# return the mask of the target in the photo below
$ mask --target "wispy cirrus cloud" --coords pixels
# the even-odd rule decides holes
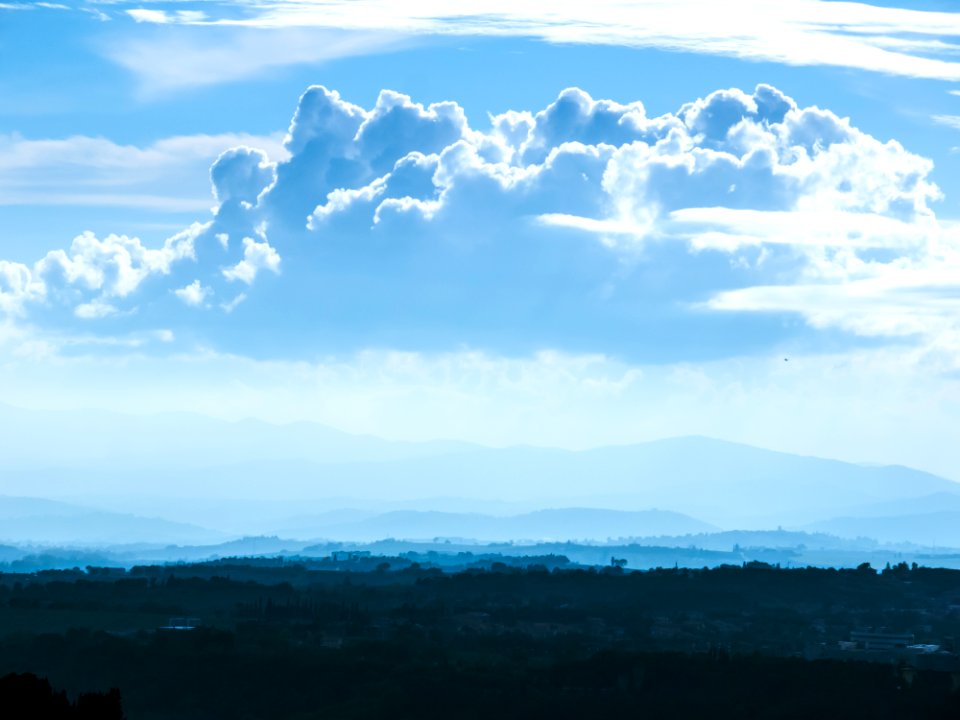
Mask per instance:
[[[812,278],[796,283],[776,285],[761,285],[720,292],[705,304],[712,310],[740,312],[797,313],[816,329],[837,328],[864,336],[885,337],[921,336],[929,346],[945,352],[956,360],[960,355],[960,327],[955,319],[960,315],[960,256],[954,230],[952,243],[932,253],[913,258],[901,257],[890,263],[856,263],[844,277]]]
[[[885,248],[904,249],[923,245],[928,237],[929,227],[917,222],[905,222],[894,218],[863,212],[836,210],[768,210],[722,207],[691,207],[671,211],[656,227],[650,222],[619,219],[598,219],[561,213],[543,214],[537,219],[546,226],[570,228],[605,237],[642,238],[656,231],[665,236],[686,238],[694,248],[734,251],[745,246],[777,245],[819,248]]]
[[[65,138],[26,138],[20,135],[0,135],[0,205],[129,207],[178,212],[203,212],[213,204],[207,177],[207,169],[222,151],[238,145],[254,145],[265,150],[272,158],[280,160],[287,158],[280,132],[272,136],[227,133],[211,135],[174,136],[143,145],[119,144],[105,138],[78,135]]]
[[[347,31],[336,29],[285,27],[268,29],[253,27],[223,27],[216,21],[201,20],[188,10],[170,13],[160,10],[129,10],[135,22],[162,26],[163,32],[120,38],[108,44],[102,51],[107,58],[132,73],[138,79],[140,96],[150,99],[176,91],[238,81],[259,76],[273,69],[304,64],[316,64],[344,58],[373,54],[401,46],[407,40],[390,27],[376,28],[366,31]]]
[[[203,11],[187,10],[178,10],[171,12],[156,9],[142,8],[137,8],[133,9],[129,9],[125,12],[136,22],[161,24],[184,23],[192,23],[201,22],[207,19],[207,15]]]
[[[412,37],[428,35],[505,36],[534,38],[555,43],[598,44],[692,52],[795,65],[847,67],[901,76],[960,81],[960,63],[956,59],[960,34],[960,13],[820,0],[732,0],[720,4],[711,0],[600,0],[596,2],[483,0],[407,2],[400,0],[256,0],[248,2],[203,5],[203,11],[159,6],[128,8],[127,13],[138,22],[168,25],[220,25],[273,31],[272,38],[282,37],[281,30],[312,28],[345,34],[347,47],[329,37],[315,43],[312,52],[295,42],[273,55],[246,58],[230,53],[239,63],[224,65],[199,65],[201,82],[210,81],[218,70],[224,80],[275,65],[304,62],[383,47],[383,33]],[[168,87],[189,83],[186,74],[175,71],[185,61],[167,53],[163,57],[174,66],[159,78],[149,63],[137,62],[137,55],[148,56],[171,41],[165,38],[140,41],[135,45],[112,51],[118,61]],[[271,42],[269,32],[253,39],[238,34],[237,45]]]
[[[960,115],[933,115],[931,119],[936,123],[951,128],[960,130]]]

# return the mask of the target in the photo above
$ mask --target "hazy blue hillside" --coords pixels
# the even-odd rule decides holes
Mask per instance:
[[[934,548],[905,544],[883,544],[867,539],[845,539],[830,535],[780,531],[739,531],[604,542],[537,541],[481,543],[445,538],[418,541],[390,538],[372,542],[354,541],[311,541],[271,536],[247,537],[221,543],[196,545],[149,544],[79,547],[65,543],[58,546],[0,546],[0,560],[9,571],[28,572],[44,569],[96,566],[130,566],[157,563],[202,561],[246,557],[285,557],[291,564],[310,563],[310,559],[331,560],[331,553],[343,552],[407,558],[403,561],[445,566],[469,565],[486,556],[490,562],[509,557],[564,556],[577,563],[608,565],[611,557],[625,558],[632,569],[675,566],[698,568],[757,561],[785,566],[854,567],[869,561],[876,569],[906,561],[934,567],[960,567],[960,551],[943,546]],[[333,560],[340,569],[356,569],[348,558]],[[369,570],[376,566],[377,560],[365,561]]]
[[[143,542],[158,543],[207,543],[222,540],[223,534],[193,525],[174,522],[158,518],[108,512],[41,499],[0,496],[0,542],[53,544],[63,543],[97,545],[120,544]]]
[[[949,511],[960,512],[960,494],[949,492],[938,492],[933,494],[863,505],[843,510],[842,516],[857,517],[886,517],[902,515],[919,515]]]
[[[0,545],[0,562],[7,562],[18,559],[25,554],[21,548],[9,545]]]
[[[68,517],[88,514],[91,509],[63,502],[44,499],[28,497],[0,496],[0,518],[6,526],[6,521],[18,518],[35,516],[56,517]],[[0,526],[1,534],[4,526]]]
[[[847,538],[868,537],[884,542],[899,543],[907,542],[925,546],[960,547],[960,511],[952,510],[882,517],[840,517],[812,524],[805,529],[824,532]]]
[[[396,510],[470,511],[503,515],[547,507],[595,507],[633,511],[658,509],[687,514],[725,529],[794,527],[838,517],[900,513],[880,508],[913,501],[916,514],[960,497],[960,483],[901,466],[876,467],[787,454],[701,437],[688,437],[582,451],[529,447],[487,448],[456,443],[395,443],[372,437],[352,435],[313,424],[274,425],[257,421],[232,423],[189,414],[133,417],[104,413],[32,413],[0,405],[0,449],[5,459],[0,478],[7,493],[65,499],[121,512],[160,516],[236,534],[271,532],[273,528],[309,529],[310,524],[283,519],[348,508],[374,513]],[[36,437],[58,437],[57,443],[36,447]]]
[[[256,420],[230,422],[191,413],[170,413],[148,416],[127,415],[102,411],[34,411],[0,404],[0,447],[6,470],[95,466],[108,471],[122,470],[130,466],[172,468],[213,466],[261,460],[276,461],[305,460],[317,462],[373,461],[392,460],[458,451],[473,447],[465,443],[439,441],[419,443],[394,442],[371,436],[355,435],[314,423],[273,424]]]
[[[612,538],[639,537],[668,534],[679,535],[708,532],[717,529],[711,525],[677,513],[656,510],[631,512],[582,508],[545,510],[508,517],[497,517],[475,514],[405,511],[396,511],[345,523],[305,525],[293,532],[300,537],[323,537],[337,540],[370,541],[388,538],[406,539],[457,538],[481,541],[532,540],[606,540]]]
[[[526,447],[478,450],[392,462],[285,466],[281,473],[262,466],[252,472],[272,477],[271,485],[286,487],[317,499],[329,495],[392,501],[455,495],[480,500],[495,498],[536,505],[584,505],[633,510],[657,508],[686,513],[726,528],[748,526],[756,528],[805,523],[836,516],[841,509],[938,493],[960,494],[960,484],[923,472],[901,467],[868,467],[843,462],[791,455],[708,439],[695,437],[578,452]],[[226,487],[230,480],[246,477],[244,468],[237,467],[210,469],[206,477],[213,487]],[[258,491],[252,480],[233,485]]]

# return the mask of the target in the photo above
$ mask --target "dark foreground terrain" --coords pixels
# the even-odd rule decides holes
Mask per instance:
[[[339,718],[960,718],[960,666],[955,638],[960,637],[960,571],[899,566],[877,572],[866,566],[856,570],[782,569],[760,564],[704,570],[666,569],[632,573],[618,568],[578,568],[555,557],[522,568],[506,562],[452,574],[387,558],[338,558],[331,560],[238,560],[199,564],[0,575],[0,718],[44,717],[11,709],[43,681],[66,717],[119,718],[118,705],[129,720],[169,718],[292,719]],[[100,702],[98,714],[80,715],[81,708]]]

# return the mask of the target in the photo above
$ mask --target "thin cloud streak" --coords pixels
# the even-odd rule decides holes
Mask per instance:
[[[591,3],[542,1],[517,3],[506,0],[468,0],[454,4],[437,0],[413,3],[388,0],[293,0],[229,5],[222,17],[137,9],[128,11],[138,22],[171,25],[223,25],[262,29],[320,28],[375,33],[387,32],[414,35],[458,35],[532,37],[555,43],[598,44],[665,49],[807,66],[825,65],[861,69],[902,76],[955,81],[960,79],[960,63],[953,61],[960,47],[953,39],[960,37],[960,14],[817,0],[782,0],[777,3],[739,0],[723,3],[701,0],[599,0]],[[280,65],[294,60],[282,54],[269,62]]]
[[[187,27],[171,28],[167,25],[194,25],[198,23],[158,11],[165,19],[162,23],[140,16],[139,23],[158,24],[170,32],[124,39],[104,49],[105,57],[137,76],[141,100],[152,100],[179,90],[204,87],[256,77],[274,69],[298,65],[323,63],[345,58],[375,54],[400,47],[407,41],[392,28],[384,27],[365,32],[282,27],[267,29],[256,27]]]
[[[59,139],[30,139],[15,135],[0,135],[0,206],[85,206],[138,208],[176,212],[208,212],[214,204],[209,188],[207,169],[222,151],[238,145],[254,145],[264,149],[274,159],[286,159],[288,155],[282,144],[282,134],[262,136],[239,133],[167,137],[143,146],[118,144],[102,137],[76,136]]]

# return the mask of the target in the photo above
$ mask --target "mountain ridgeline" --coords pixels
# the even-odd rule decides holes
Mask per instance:
[[[960,546],[960,485],[956,482],[907,467],[862,465],[771,451],[703,437],[687,437],[579,451],[532,447],[490,448],[455,442],[398,442],[350,434],[306,422],[280,426],[259,421],[228,422],[195,415],[124,416],[107,413],[38,412],[2,406],[0,410],[0,448],[5,460],[0,476],[7,499],[0,503],[3,526],[0,541],[116,543],[121,542],[215,542],[243,535],[277,533],[292,537],[367,541],[385,537],[426,539],[440,536],[489,541],[516,539],[582,540],[704,533],[718,529],[806,528],[846,536],[864,535],[891,541]],[[36,446],[40,436],[59,438],[55,445]]]

